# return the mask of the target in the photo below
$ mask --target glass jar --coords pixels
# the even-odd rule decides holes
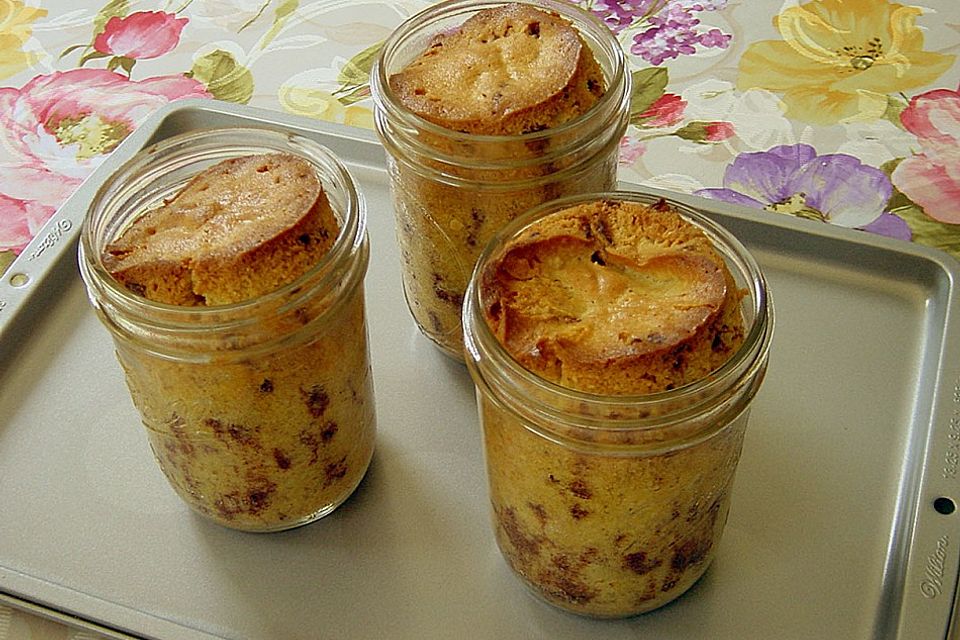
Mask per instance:
[[[402,263],[403,285],[408,307],[420,330],[448,355],[463,360],[461,315],[464,292],[477,257],[490,237],[516,216],[538,204],[565,195],[615,189],[619,146],[629,118],[630,78],[622,48],[609,29],[587,11],[563,0],[537,0],[524,3],[558,14],[572,23],[589,47],[606,78],[606,92],[588,111],[558,126],[519,135],[482,135],[459,132],[430,122],[407,108],[390,87],[389,79],[422,53],[434,36],[457,27],[474,14],[507,2],[457,0],[438,4],[408,19],[388,37],[370,75],[377,131],[387,151],[387,164]]]
[[[751,402],[764,377],[773,327],[772,309],[764,279],[754,259],[730,233],[697,212],[678,203],[670,203],[685,218],[702,229],[726,263],[737,286],[746,293],[740,305],[744,324],[742,343],[723,364],[706,377],[674,389],[643,395],[607,395],[571,390],[535,374],[519,364],[491,330],[484,312],[487,302],[478,283],[486,269],[498,264],[511,242],[528,226],[572,205],[602,198],[652,204],[660,199],[640,194],[616,192],[549,202],[515,221],[495,237],[481,255],[465,299],[464,320],[467,365],[476,384],[496,542],[510,567],[537,596],[565,610],[594,617],[622,617],[653,610],[681,595],[704,573],[712,559],[725,524]]]
[[[134,403],[141,416],[154,455],[176,493],[198,513],[226,527],[250,531],[277,531],[308,523],[329,514],[355,491],[371,460],[375,436],[374,400],[365,316],[363,282],[369,258],[365,204],[346,168],[324,147],[304,137],[262,129],[226,128],[179,134],[144,150],[119,168],[96,194],[81,230],[79,265],[93,307],[110,333]],[[103,266],[104,250],[138,217],[178,193],[193,176],[209,166],[232,157],[272,152],[293,153],[307,160],[315,170],[341,227],[335,242],[317,264],[288,285],[245,302],[214,306],[177,306],[150,301],[119,284]]]

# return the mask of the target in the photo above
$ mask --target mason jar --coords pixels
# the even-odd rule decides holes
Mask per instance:
[[[435,36],[451,31],[478,12],[511,3],[494,1],[455,0],[439,3],[408,19],[388,37],[371,72],[376,128],[387,152],[387,163],[407,305],[420,331],[445,353],[462,361],[462,301],[476,259],[489,238],[516,216],[538,204],[564,195],[615,189],[619,144],[629,120],[630,76],[621,47],[609,29],[588,12],[564,0],[531,0],[523,3],[563,17],[575,27],[598,63],[607,84],[603,96],[584,113],[559,125],[518,135],[485,135],[466,133],[433,123],[409,109],[391,87],[390,78],[426,50]],[[451,71],[452,79],[460,69]]]
[[[773,311],[763,275],[748,251],[728,232],[698,212],[679,203],[669,203],[681,216],[702,230],[726,264],[742,296],[739,305],[743,320],[742,339],[727,360],[707,376],[671,389],[637,395],[610,395],[567,388],[521,365],[492,330],[485,311],[495,300],[480,283],[488,269],[495,269],[513,241],[531,225],[562,213],[566,209],[598,197],[652,204],[659,200],[642,194],[619,192],[549,202],[515,221],[494,237],[479,259],[464,304],[466,362],[476,386],[495,539],[510,568],[535,595],[562,609],[592,617],[624,617],[656,609],[684,593],[704,574],[717,549],[727,517],[750,406],[764,378],[773,328]]]
[[[113,339],[116,355],[154,455],[172,488],[196,512],[226,527],[249,531],[276,531],[310,523],[330,513],[356,490],[371,460],[375,436],[374,396],[365,317],[363,282],[369,258],[365,203],[348,171],[328,149],[305,137],[263,129],[230,127],[180,134],[148,147],[119,168],[97,192],[81,230],[79,264],[91,304]],[[151,301],[115,281],[104,265],[104,250],[138,217],[175,196],[199,171],[228,158],[274,152],[292,153],[306,160],[314,169],[341,227],[328,253],[293,282],[247,301],[213,306],[178,306]]]

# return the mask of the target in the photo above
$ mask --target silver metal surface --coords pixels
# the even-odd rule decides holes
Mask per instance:
[[[943,640],[951,629],[960,555],[960,314],[957,261],[933,250],[833,227],[673,195],[704,207],[748,244],[766,272],[778,312],[768,378],[754,405],[727,528],[715,562],[702,580],[680,600],[652,614],[621,621],[587,620],[556,611],[528,595],[500,558],[492,537],[472,383],[463,367],[449,360],[418,334],[403,299],[382,150],[371,134],[260,110],[197,100],[164,108],[128,138],[67,204],[3,278],[0,316],[0,592],[9,599],[132,636],[155,638],[464,638],[855,639]],[[343,158],[358,181],[368,202],[372,257],[366,288],[380,433],[373,465],[357,493],[332,515],[312,525],[280,534],[245,534],[222,529],[191,514],[173,494],[151,456],[106,333],[91,312],[75,268],[75,238],[87,203],[105,175],[123,159],[152,142],[188,129],[234,125],[279,127],[317,139]],[[12,288],[10,278],[22,272],[28,284]]]

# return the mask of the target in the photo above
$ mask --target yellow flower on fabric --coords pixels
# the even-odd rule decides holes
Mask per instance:
[[[32,25],[34,21],[47,15],[47,10],[34,7],[27,7],[19,0],[0,0],[0,79],[8,78],[29,67],[36,62],[37,58],[36,54],[24,51],[23,46],[30,38],[32,34]]]
[[[751,44],[740,59],[737,87],[742,90],[760,88],[781,94],[790,118],[823,125],[883,117],[888,107],[888,95],[905,92],[930,84],[953,65],[955,56],[923,51],[923,33],[915,22],[922,9],[881,0],[819,0],[785,8],[773,21],[783,40],[762,41]]]
[[[357,127],[373,129],[373,113],[369,108],[356,105],[346,106],[332,94],[317,88],[292,86],[283,86],[279,94],[279,100],[284,110],[293,114],[306,116],[330,122],[335,122]]]

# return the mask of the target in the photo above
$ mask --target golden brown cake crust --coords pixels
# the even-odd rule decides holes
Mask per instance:
[[[606,200],[582,204],[550,216],[528,228],[481,277],[485,319],[501,343],[525,368],[569,388],[611,395],[651,393],[675,388],[703,377],[722,364],[742,342],[743,324],[738,305],[742,297],[723,261],[704,234],[664,202],[651,206],[633,202]]]
[[[290,283],[316,264],[332,245],[338,233],[338,223],[317,176],[308,161],[291,154],[277,153],[246,156],[225,160],[196,175],[175,197],[137,219],[104,253],[104,264],[112,276],[134,292],[155,301],[185,306],[226,304],[251,299]]]
[[[478,12],[452,33],[437,35],[426,51],[388,81],[402,104],[421,117],[445,128],[468,133],[494,135],[515,135],[557,126],[586,112],[603,95],[605,88],[603,74],[591,51],[575,28],[566,19],[525,4],[514,3]]]

